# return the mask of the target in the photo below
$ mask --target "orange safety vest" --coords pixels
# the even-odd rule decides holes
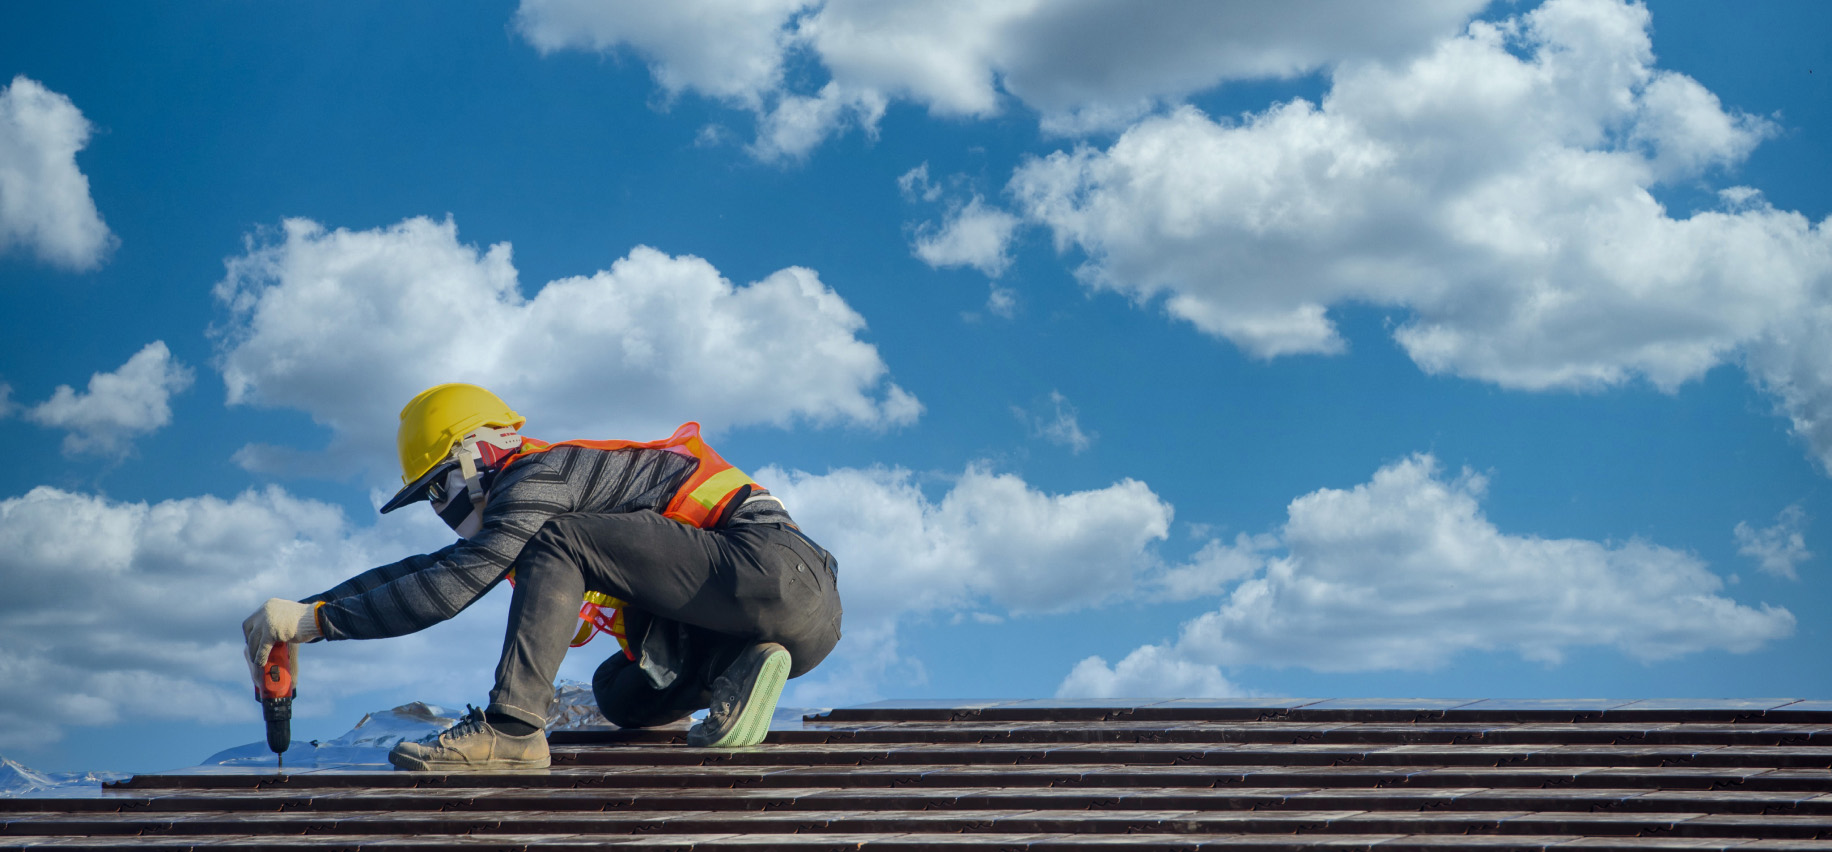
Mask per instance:
[[[575,440],[550,444],[524,437],[522,448],[502,465],[504,471],[521,459],[559,447],[579,447],[602,450],[639,449],[664,450],[695,458],[699,466],[676,491],[662,513],[665,517],[692,527],[711,528],[723,517],[732,499],[748,486],[753,490],[761,490],[757,483],[717,454],[700,436],[698,422],[687,422],[666,439],[644,442],[621,440]],[[626,602],[602,593],[587,591],[580,612],[583,623],[571,643],[573,647],[584,645],[600,631],[615,636],[626,655],[634,659],[626,637],[622,610]],[[513,582],[513,570],[508,578]]]

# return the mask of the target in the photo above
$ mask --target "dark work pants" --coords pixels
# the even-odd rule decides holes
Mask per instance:
[[[747,645],[766,641],[784,644],[792,656],[791,678],[807,672],[828,655],[840,637],[841,611],[834,558],[791,528],[780,524],[732,524],[716,530],[695,529],[647,511],[624,514],[564,514],[550,519],[524,547],[513,565],[516,577],[504,646],[488,711],[542,726],[551,708],[553,680],[579,624],[578,611],[586,591],[598,592],[626,601],[625,620],[631,646],[641,659],[632,662],[618,650],[598,671],[593,683],[602,714],[616,725],[634,727],[671,723],[709,705],[711,684]]]

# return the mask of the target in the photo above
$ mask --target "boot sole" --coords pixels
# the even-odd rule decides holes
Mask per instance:
[[[693,731],[688,732],[690,744],[714,748],[735,748],[756,745],[766,737],[782,690],[786,682],[792,662],[790,652],[780,647],[767,653],[752,683],[739,718],[723,736],[711,743],[698,743]]]

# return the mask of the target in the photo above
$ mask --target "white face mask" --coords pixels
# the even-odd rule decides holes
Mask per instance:
[[[448,501],[432,503],[432,509],[462,538],[469,539],[481,530],[482,519],[480,509],[472,506],[461,469],[454,468],[447,474],[444,485],[444,493],[448,495]],[[455,503],[467,508],[461,519],[455,525],[445,511]]]

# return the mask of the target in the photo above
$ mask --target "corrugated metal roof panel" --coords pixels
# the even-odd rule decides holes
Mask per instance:
[[[1109,701],[884,702],[832,711],[773,732],[763,747],[726,751],[687,748],[682,731],[584,730],[553,734],[554,769],[534,774],[456,775],[323,769],[281,776],[231,770],[138,776],[90,799],[0,799],[0,845],[12,848],[430,848],[563,849],[629,846],[651,849],[1293,849],[1322,847],[1384,849],[1832,849],[1832,703],[1795,701],[1275,699],[1179,699],[1122,705]]]

